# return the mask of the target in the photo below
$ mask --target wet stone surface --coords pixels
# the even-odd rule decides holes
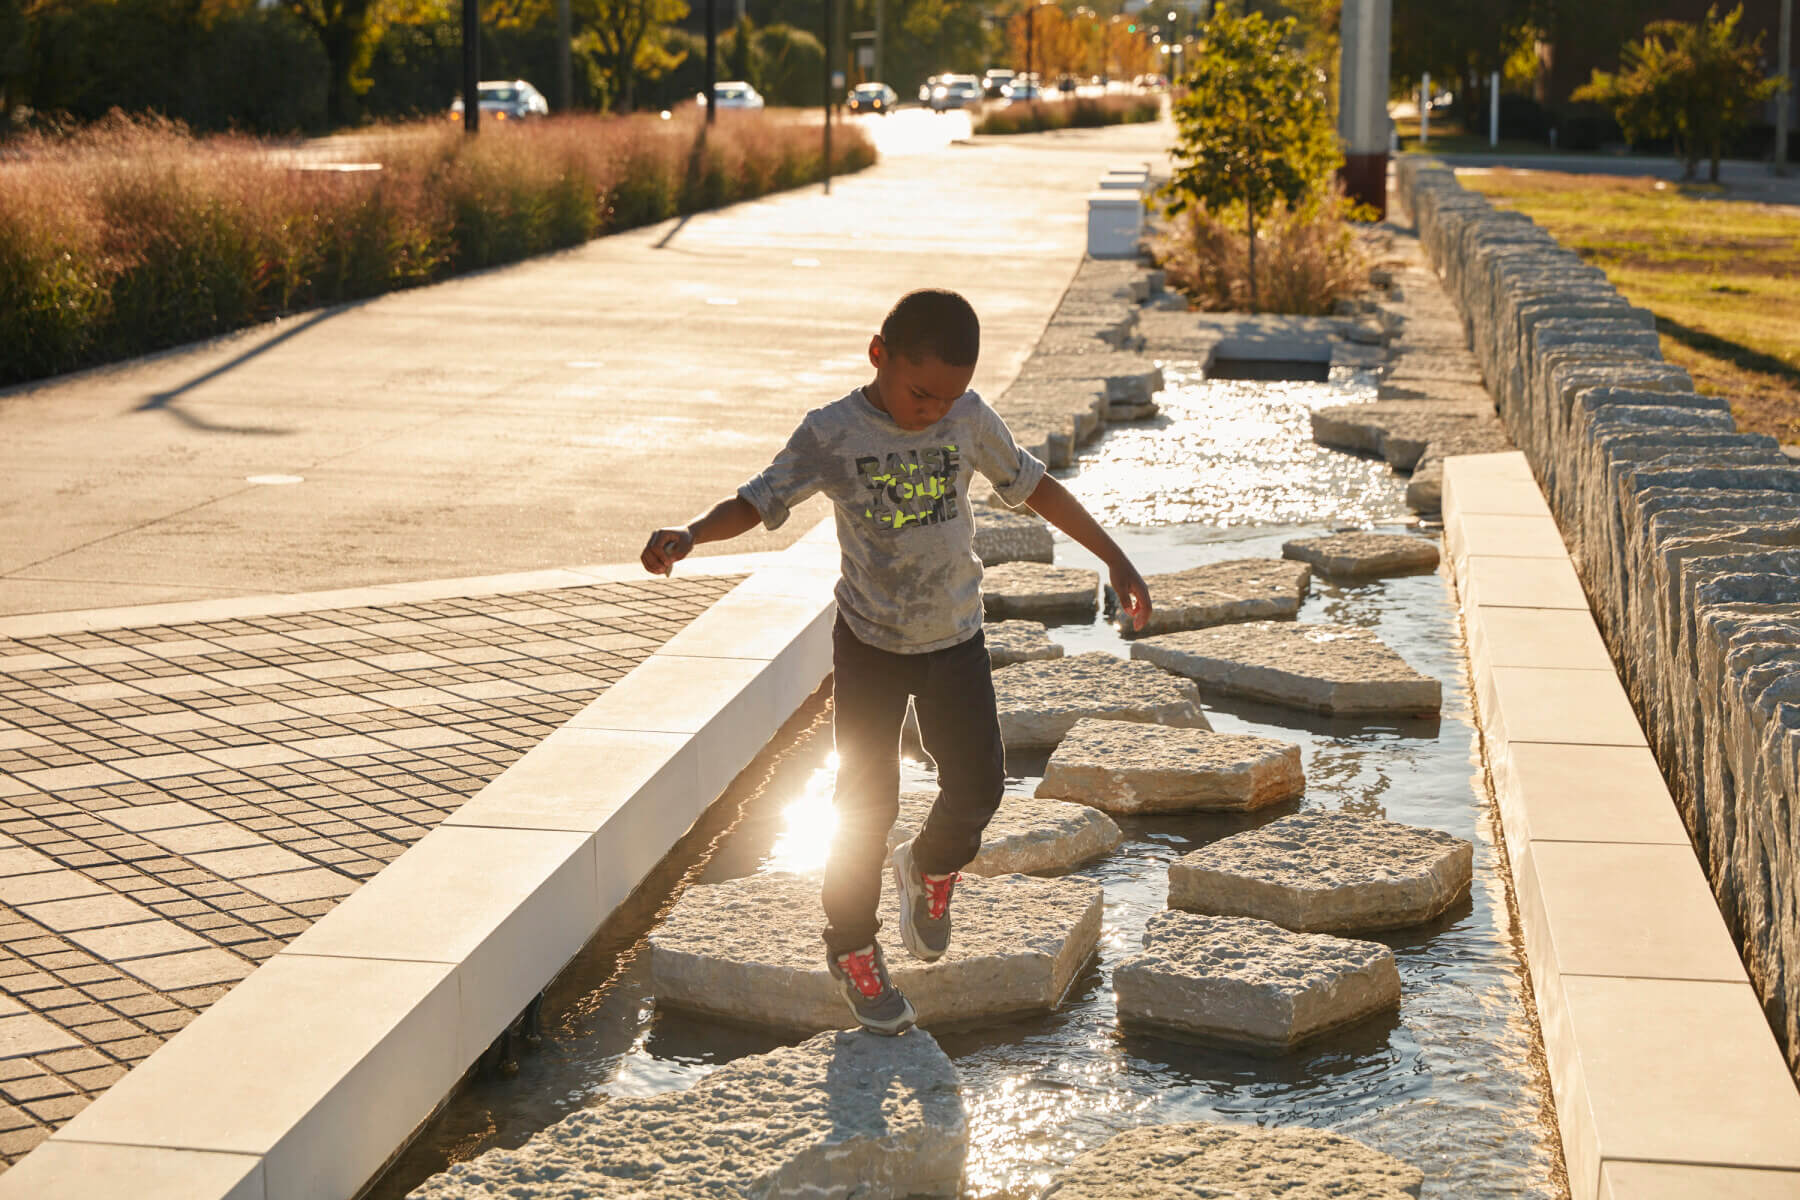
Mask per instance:
[[[807,1195],[894,1198],[956,1195],[969,1131],[954,1066],[929,1033],[915,1030],[894,1039],[858,1032],[823,1033],[801,1044],[739,1059],[686,1091],[612,1101],[576,1112],[514,1150],[494,1150],[452,1168],[411,1193],[420,1200],[474,1200],[479,1197],[532,1197],[536,1200],[581,1200],[611,1197],[639,1200],[731,1200],[748,1196]]]
[[[1420,1195],[1422,1171],[1348,1137],[1318,1129],[1198,1122],[1130,1129],[1076,1159],[1044,1194],[1044,1200],[1135,1200],[1139,1198],[1228,1197],[1249,1200],[1399,1200]]]
[[[1402,990],[1392,951],[1380,943],[1290,930],[1263,920],[1168,911],[1152,918],[1145,930],[1143,950],[1118,964],[1113,976],[1121,1018],[1150,1027],[1269,1052],[1286,1052],[1308,1039],[1398,1007]]]
[[[855,1021],[827,972],[818,879],[792,875],[768,874],[688,889],[650,939],[652,986],[658,1005],[779,1030],[816,1031],[846,1027]],[[957,887],[952,909],[953,937],[948,955],[930,966],[911,960],[898,943],[899,912],[890,872],[885,872],[880,912],[890,975],[913,1003],[921,1026],[983,1021],[1054,1009],[1097,946],[1102,908],[1102,888],[1082,880],[1006,875],[993,878],[967,877]]]
[[[1008,749],[1053,749],[1079,720],[1090,718],[1204,729],[1210,728],[1192,683],[1146,663],[1129,662],[1102,652],[1091,652],[1049,661],[1022,663],[995,671],[993,676],[1003,740]]]
[[[1441,706],[1439,682],[1412,669],[1372,632],[1359,626],[1287,623],[1262,621],[1157,636],[1133,643],[1132,656],[1194,679],[1204,692],[1218,692],[1332,714],[1435,713]]]
[[[1152,614],[1142,631],[1132,631],[1139,637],[1242,621],[1291,617],[1297,614],[1310,586],[1311,568],[1303,563],[1269,559],[1240,559],[1206,564],[1176,572],[1147,577],[1152,599]]]
[[[1172,728],[1117,721],[1082,720],[1073,727],[1050,757],[1037,795],[1078,802],[1116,813],[1211,811],[1247,811],[1294,799],[1306,790],[1298,745],[1258,735]]]
[[[993,876],[1012,873],[1039,874],[1066,871],[1113,851],[1124,838],[1118,826],[1107,815],[1092,808],[1059,800],[1008,794],[984,831],[982,846],[976,858],[960,870],[965,875]],[[888,836],[889,849],[918,834],[938,794],[931,791],[902,792],[898,817]]]
[[[1045,626],[1038,622],[1023,620],[1007,620],[985,624],[984,631],[991,664],[996,668],[1023,662],[1052,659],[1064,657],[1065,649],[1049,639]]]
[[[1296,931],[1351,932],[1390,929],[1420,924],[1444,912],[1467,894],[1471,882],[1472,844],[1447,833],[1345,812],[1307,812],[1284,818],[1256,830],[1231,836],[1179,858],[1169,869],[1169,907],[1204,913],[1256,917]]]
[[[1039,619],[1050,617],[1090,616],[1098,610],[1099,575],[1095,571],[1031,562],[1009,562],[986,568],[982,582],[984,612],[987,619],[996,621],[1016,618]]]
[[[1308,563],[1320,576],[1336,580],[1354,580],[1435,568],[1439,562],[1440,554],[1436,541],[1412,535],[1354,531],[1317,538],[1297,539],[1283,543],[1283,557]]]

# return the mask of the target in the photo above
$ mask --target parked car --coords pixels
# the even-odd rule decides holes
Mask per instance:
[[[507,81],[485,81],[478,83],[478,100],[481,113],[500,121],[515,121],[548,115],[548,104],[544,96],[529,82],[519,79]],[[460,96],[451,104],[450,115],[460,120],[464,112],[464,100]]]
[[[952,109],[974,108],[978,106],[983,96],[981,82],[972,75],[947,74],[939,77],[940,82],[932,88],[930,102],[931,109],[941,112]]]
[[[1014,81],[1017,76],[1015,71],[1005,69],[991,68],[983,76],[982,85],[985,96],[989,98],[998,98],[1004,95],[1004,89]]]
[[[1027,80],[1017,80],[1006,85],[1002,92],[1003,97],[1010,102],[1022,102],[1035,101],[1043,99],[1042,91],[1038,84]]]
[[[885,115],[893,110],[898,100],[897,93],[887,84],[879,82],[868,82],[857,85],[849,94],[846,101],[847,110],[852,113],[876,113]]]
[[[714,83],[714,105],[719,110],[733,109],[744,110],[765,108],[765,99],[751,84],[741,81],[720,81]],[[706,103],[705,92],[696,94],[696,102],[703,107]]]

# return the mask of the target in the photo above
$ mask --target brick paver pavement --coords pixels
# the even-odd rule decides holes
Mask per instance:
[[[220,996],[729,590],[739,576],[696,576],[368,607],[0,640],[0,1160],[15,1161]]]

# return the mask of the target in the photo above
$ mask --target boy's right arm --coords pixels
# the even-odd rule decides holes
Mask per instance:
[[[674,564],[687,556],[698,543],[726,540],[746,532],[763,522],[755,507],[739,495],[721,501],[706,513],[680,528],[660,528],[651,534],[641,555],[641,562],[649,573],[669,575]]]

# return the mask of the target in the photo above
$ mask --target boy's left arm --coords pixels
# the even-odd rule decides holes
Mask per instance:
[[[1111,585],[1130,615],[1134,630],[1143,630],[1151,614],[1151,601],[1147,584],[1122,550],[1060,481],[1046,473],[1025,502],[1030,508],[1100,558],[1109,570]]]

